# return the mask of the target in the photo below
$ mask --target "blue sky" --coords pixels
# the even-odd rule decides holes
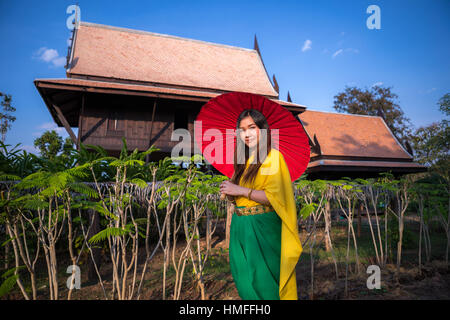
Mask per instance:
[[[392,91],[399,96],[397,101],[414,126],[425,126],[444,117],[438,110],[437,102],[445,93],[450,92],[450,0],[421,0],[359,1],[355,0],[275,1],[196,1],[88,1],[78,0],[83,21],[172,35],[253,49],[253,40],[256,33],[265,66],[270,76],[275,73],[280,89],[280,99],[285,100],[289,89],[293,102],[306,105],[308,109],[334,112],[333,105],[334,96],[349,86],[368,88],[375,84],[392,87]],[[56,127],[33,82],[37,78],[66,78],[63,60],[67,53],[67,41],[70,35],[66,22],[70,14],[66,13],[67,7],[77,1],[0,1],[0,91],[12,95],[17,117],[6,137],[6,143],[14,145],[20,142],[26,150],[33,151],[33,140],[45,131]],[[381,29],[368,29],[366,22],[370,15],[365,11],[371,4],[380,7]],[[64,137],[68,136],[62,127],[57,131]]]

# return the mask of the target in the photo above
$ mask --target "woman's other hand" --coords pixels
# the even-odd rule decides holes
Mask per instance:
[[[223,181],[220,185],[220,192],[227,195],[236,196],[242,196],[244,191],[247,189],[243,187],[232,183],[231,181],[227,180],[228,181]]]

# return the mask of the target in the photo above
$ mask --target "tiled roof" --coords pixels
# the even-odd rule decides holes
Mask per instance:
[[[227,91],[244,91],[278,98],[278,94],[274,89],[264,68],[261,58],[256,50],[236,47],[167,35],[81,22],[76,32],[67,75],[69,77],[77,75],[107,78],[118,80],[128,80],[150,84],[159,84],[200,88]]]
[[[404,149],[396,139],[381,117],[374,116],[355,115],[307,110],[298,116],[301,120],[305,129],[312,140],[315,135],[320,146],[321,156],[372,157],[379,158],[402,159],[406,161],[412,160],[412,156]],[[311,158],[319,155],[312,151]]]

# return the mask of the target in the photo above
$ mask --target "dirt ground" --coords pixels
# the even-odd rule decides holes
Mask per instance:
[[[317,261],[315,265],[314,286],[314,295],[311,297],[311,281],[310,264],[301,260],[296,269],[298,292],[299,300],[335,300],[346,299],[357,300],[362,299],[366,300],[379,299],[386,300],[409,299],[450,299],[450,272],[443,261],[434,260],[429,264],[424,266],[420,275],[416,266],[403,265],[400,269],[398,284],[395,277],[396,266],[388,263],[381,271],[381,289],[368,289],[366,283],[368,275],[362,266],[362,271],[358,276],[353,269],[348,278],[348,296],[345,296],[345,269],[342,265],[340,272],[340,279],[336,281],[335,264]],[[229,270],[227,252],[224,240],[214,245],[212,257],[221,265],[215,273],[207,272],[205,277],[206,289],[206,298],[214,300],[240,300],[238,293]],[[162,253],[158,253],[153,259],[149,269],[146,274],[141,300],[162,299]],[[104,294],[99,284],[89,284],[82,279],[81,289],[73,291],[73,299],[89,300],[104,299]],[[191,280],[185,274],[181,299],[192,300],[201,299],[200,292]],[[167,298],[171,299],[172,286],[170,272],[168,272]],[[109,274],[110,265],[102,267],[102,274]],[[106,278],[104,286],[108,289],[111,284],[111,279]],[[42,289],[39,299],[49,299]],[[64,284],[61,288],[63,297],[68,296]]]
[[[420,273],[416,265],[405,260],[399,270],[398,282],[396,276],[396,267],[392,262],[381,269],[381,289],[368,289],[366,283],[369,276],[366,272],[367,265],[361,265],[360,273],[356,274],[355,265],[350,265],[347,287],[348,295],[345,295],[345,264],[338,265],[339,279],[336,279],[335,264],[329,259],[316,259],[314,266],[314,294],[311,293],[311,267],[308,251],[305,247],[296,269],[298,293],[299,300],[340,300],[344,299],[357,300],[368,300],[379,299],[383,300],[422,299],[450,299],[450,270],[443,259],[434,259],[429,263],[423,265]],[[205,276],[206,298],[214,300],[240,300],[239,296],[229,269],[228,252],[223,235],[214,237],[212,243],[212,251],[205,270]],[[162,300],[162,281],[163,255],[162,251],[158,250],[148,267],[143,284],[141,300]],[[81,289],[72,291],[72,300],[91,300],[106,299],[99,283],[88,283],[86,266],[82,263]],[[196,286],[190,275],[192,268],[188,265],[183,281],[181,299],[192,300],[201,299],[200,291]],[[109,295],[112,282],[111,273],[111,266],[106,257],[100,269],[107,295]],[[167,274],[166,299],[171,299],[173,289],[174,275],[173,269],[168,269]],[[64,271],[60,275],[60,299],[67,299],[66,281],[68,276]],[[38,299],[49,299],[47,285],[44,281],[39,284]],[[2,299],[24,299],[17,289]],[[139,268],[143,268],[144,252],[142,252]],[[181,252],[183,245],[179,244],[177,250]],[[66,265],[62,260],[60,266]],[[416,248],[410,253],[415,254]]]
[[[450,299],[450,272],[446,266],[445,261],[438,261],[434,260],[429,265],[423,266],[421,274],[416,266],[406,266],[400,267],[399,272],[398,283],[395,276],[396,270],[396,266],[392,264],[387,264],[381,271],[381,289],[367,289],[367,279],[370,275],[365,272],[367,268],[362,267],[362,271],[359,275],[355,273],[350,274],[348,278],[348,296],[345,295],[345,273],[341,275],[339,280],[336,280],[334,265],[318,262],[315,267],[314,292],[313,299],[322,300],[339,300],[343,299],[356,300],[372,300],[376,299],[383,300],[414,300],[418,299],[423,300],[433,300]],[[299,299],[311,299],[310,268],[300,264],[297,268],[297,280],[299,292]]]

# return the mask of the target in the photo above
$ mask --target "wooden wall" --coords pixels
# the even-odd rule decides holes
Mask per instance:
[[[175,120],[183,126],[185,121],[193,139],[193,123],[203,103],[197,102],[163,99],[157,98],[152,133],[152,137],[150,137],[152,114],[155,98],[129,96],[94,94],[89,94],[86,98],[84,107],[80,115],[80,124],[79,131],[81,143],[101,146],[109,151],[122,150],[122,137],[126,138],[128,149],[133,151],[136,147],[141,151],[147,150],[152,143],[162,151],[169,152],[179,141],[171,141],[171,136],[174,129]]]

